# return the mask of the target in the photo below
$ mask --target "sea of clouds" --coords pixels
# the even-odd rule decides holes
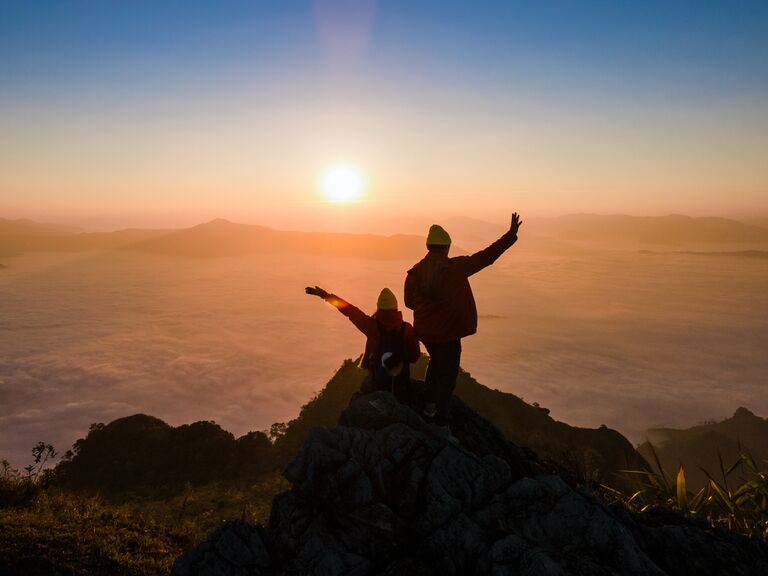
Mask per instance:
[[[30,449],[39,440],[50,442],[62,453],[93,424],[140,412],[154,415],[174,425],[209,419],[238,435],[296,417],[299,408],[324,386],[345,358],[355,357],[363,350],[363,338],[347,320],[327,304],[304,294],[304,286],[317,284],[372,312],[379,289],[388,285],[401,298],[404,274],[411,262],[277,256],[252,258],[185,259],[120,252],[82,255],[35,254],[6,260],[7,268],[0,271],[0,455],[19,467],[30,461]],[[609,425],[639,442],[646,428],[659,425],[688,426],[707,419],[728,417],[740,404],[768,417],[768,353],[768,265],[764,260],[608,252],[573,257],[511,249],[496,265],[472,278],[481,319],[478,335],[465,339],[462,366],[483,384],[513,393],[551,409],[553,417],[580,426]]]

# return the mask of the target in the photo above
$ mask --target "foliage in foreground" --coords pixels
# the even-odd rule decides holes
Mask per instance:
[[[183,550],[196,544],[224,520],[238,518],[253,522],[267,523],[273,496],[286,489],[286,482],[277,475],[252,485],[237,487],[213,484],[201,487],[188,486],[173,497],[165,500],[132,499],[119,503],[107,503],[96,497],[49,487],[43,481],[44,476],[20,473],[5,466],[0,474],[0,574],[32,576],[113,576],[145,576],[169,573],[173,561]]]
[[[694,494],[686,488],[685,468],[681,465],[674,481],[670,481],[665,475],[655,451],[651,446],[658,472],[643,470],[628,470],[620,471],[626,476],[635,478],[639,488],[630,495],[609,487],[602,486],[615,502],[634,512],[641,513],[656,507],[667,507],[687,515],[704,520],[714,527],[722,527],[743,535],[768,540],[768,472],[760,468],[750,454],[742,452],[736,462],[726,469],[720,456],[720,479],[716,479],[707,471],[702,469],[708,479],[708,483]],[[735,473],[739,475],[737,484],[730,480]]]
[[[173,528],[135,514],[126,507],[105,506],[98,499],[41,490],[26,507],[0,509],[0,572],[7,574],[84,576],[93,574],[142,575],[168,573],[173,560],[187,542],[184,534],[176,532]]]

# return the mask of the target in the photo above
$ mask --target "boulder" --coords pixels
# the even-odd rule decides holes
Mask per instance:
[[[173,574],[182,575],[215,576],[264,576],[272,574],[270,554],[265,544],[265,530],[260,526],[254,526],[239,520],[225,522],[202,543],[193,549],[187,551],[177,558],[172,569]]]
[[[205,542],[176,561],[173,573],[178,576],[198,574],[373,575],[615,575],[660,576],[667,574],[768,574],[768,547],[763,543],[713,529],[681,515],[662,511],[638,515],[610,508],[591,494],[544,470],[532,453],[507,442],[493,426],[458,400],[453,401],[451,435],[427,423],[384,391],[353,399],[336,427],[313,429],[299,455],[283,472],[293,487],[275,499],[268,529],[235,523],[225,524]]]

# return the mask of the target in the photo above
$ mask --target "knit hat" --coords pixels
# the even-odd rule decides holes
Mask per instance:
[[[397,310],[398,306],[397,300],[395,296],[391,290],[387,288],[383,288],[381,291],[377,301],[377,310]]]
[[[426,242],[427,246],[433,245],[438,246],[451,246],[451,239],[449,234],[440,226],[436,224],[434,224],[430,227]]]

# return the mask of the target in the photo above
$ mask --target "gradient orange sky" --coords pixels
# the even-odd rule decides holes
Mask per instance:
[[[320,228],[330,218],[340,229],[375,217],[464,215],[496,220],[513,210],[536,217],[576,212],[703,215],[768,214],[768,44],[766,3],[650,3],[638,8],[585,2],[576,10],[568,4],[423,2],[321,1],[269,5],[236,2],[217,8],[196,3],[132,4],[130,8],[80,3],[10,3],[0,23],[0,188],[2,217],[24,217],[104,227],[126,225],[180,225],[218,217],[285,228]],[[363,202],[348,206],[331,205],[319,195],[318,180],[326,167],[340,161],[358,166],[369,182]]]

